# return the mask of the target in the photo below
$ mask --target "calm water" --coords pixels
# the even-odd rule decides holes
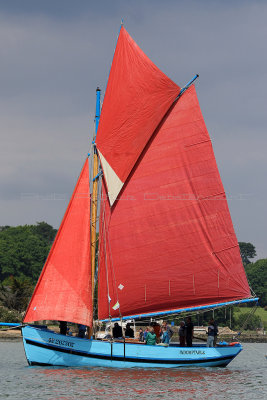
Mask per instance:
[[[245,344],[243,352],[226,368],[202,368],[158,370],[149,370],[137,369],[133,370],[101,369],[94,368],[88,369],[69,368],[33,367],[27,366],[22,343],[18,342],[5,341],[0,343],[0,399],[51,399],[55,400],[90,399],[145,399],[150,398],[154,400],[161,399],[233,399],[267,399],[267,361],[265,357],[267,350],[267,344]]]

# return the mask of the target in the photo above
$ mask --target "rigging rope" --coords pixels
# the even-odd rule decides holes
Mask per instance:
[[[122,317],[120,305],[118,293],[118,287],[117,285],[115,272],[113,260],[110,243],[109,234],[107,230],[107,238],[109,250],[111,269],[113,274],[114,284],[115,282],[116,294],[117,302],[119,305],[119,316],[122,321]]]
[[[104,205],[103,216],[103,234],[104,250],[105,261],[106,273],[107,288],[108,304],[109,319],[111,320],[110,305],[110,298],[111,300],[109,293],[109,279],[107,261],[107,257],[106,240],[106,233],[105,216],[105,207]]]
[[[23,327],[28,325],[22,324],[18,326],[11,327],[0,329],[0,332],[8,331],[13,330],[19,330]]]
[[[243,324],[240,330],[237,334],[238,335],[233,336],[233,339],[236,339],[242,334],[246,327],[249,321],[254,314],[258,306],[257,302],[256,304],[251,310],[248,314],[248,315],[243,323]]]

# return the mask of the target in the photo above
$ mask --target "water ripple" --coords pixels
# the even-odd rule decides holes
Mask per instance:
[[[244,351],[226,368],[188,368],[159,370],[129,369],[87,368],[89,369],[46,367],[27,367],[25,359],[22,342],[0,342],[1,357],[0,362],[1,398],[16,400],[21,399],[68,400],[91,399],[100,400],[108,398],[112,400],[145,399],[152,396],[153,400],[176,399],[182,400],[201,399],[236,399],[245,400],[253,398],[267,398],[267,389],[265,383],[267,362],[265,358],[266,346],[262,344],[244,345]]]

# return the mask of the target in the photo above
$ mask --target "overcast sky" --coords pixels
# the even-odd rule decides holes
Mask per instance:
[[[200,74],[196,87],[205,121],[210,134],[223,183],[229,199],[229,205],[238,240],[254,243],[259,258],[267,257],[266,184],[267,168],[266,100],[267,86],[267,1],[165,0],[92,1],[88,0],[0,0],[0,130],[1,134],[0,181],[0,225],[30,224],[43,220],[58,228],[85,157],[90,147],[90,139],[94,128],[95,90],[98,85],[104,91],[106,85],[121,19],[130,34],[151,60],[179,85],[183,86],[196,72]]]

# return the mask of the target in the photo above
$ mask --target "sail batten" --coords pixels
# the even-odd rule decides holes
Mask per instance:
[[[24,322],[29,322],[43,320],[57,320],[74,322],[91,326],[92,322],[91,270],[90,255],[90,206],[89,173],[88,159],[86,159],[79,178],[54,242],[49,254],[25,315]]]

